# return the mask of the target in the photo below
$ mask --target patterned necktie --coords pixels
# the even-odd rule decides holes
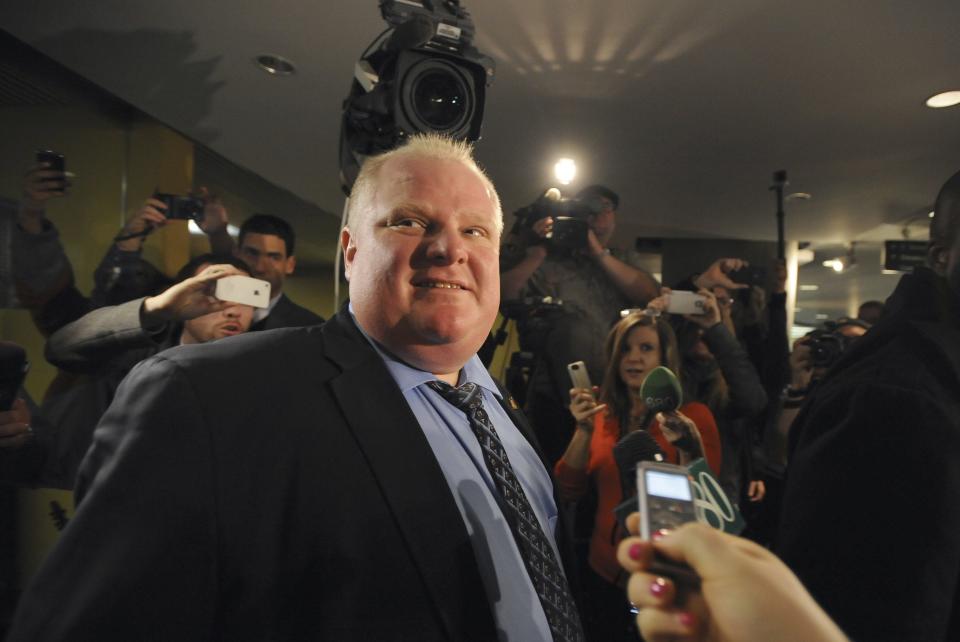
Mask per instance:
[[[500,503],[524,563],[542,605],[555,642],[578,642],[584,639],[579,617],[566,580],[550,543],[542,528],[510,463],[502,443],[482,404],[481,390],[475,383],[466,383],[456,388],[435,379],[427,384],[446,400],[466,414],[469,424],[481,447],[485,464],[502,499]]]

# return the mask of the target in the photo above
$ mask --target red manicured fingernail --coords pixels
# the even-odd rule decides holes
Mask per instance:
[[[651,536],[654,541],[659,540],[663,538],[671,532],[669,529],[660,529],[653,532]]]
[[[638,560],[641,558],[641,554],[643,550],[643,545],[639,543],[635,543],[629,547],[628,553],[629,557],[634,560]]]
[[[659,577],[652,582],[650,586],[650,590],[651,594],[658,598],[663,596],[666,592],[667,588],[666,583],[666,579]]]
[[[677,616],[679,623],[686,628],[693,628],[696,622],[696,620],[693,614],[689,612],[680,612]]]

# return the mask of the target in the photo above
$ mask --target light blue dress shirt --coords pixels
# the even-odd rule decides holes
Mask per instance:
[[[468,422],[466,415],[425,384],[437,379],[435,375],[412,367],[393,356],[360,330],[380,355],[418,421],[435,455],[466,526],[490,603],[494,612],[500,640],[522,642],[553,641],[541,603],[526,570],[511,531],[495,498],[496,488],[484,462],[481,448]],[[557,516],[551,480],[535,451],[519,431],[498,401],[501,397],[498,388],[475,354],[462,368],[458,385],[471,381],[481,387],[484,406],[507,452],[510,463],[559,561],[555,539]]]

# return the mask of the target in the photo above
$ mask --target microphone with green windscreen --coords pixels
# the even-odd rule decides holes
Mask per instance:
[[[682,391],[680,383],[676,375],[668,368],[661,366],[652,370],[645,379],[641,387],[640,394],[641,399],[651,413],[675,411],[682,403]]]

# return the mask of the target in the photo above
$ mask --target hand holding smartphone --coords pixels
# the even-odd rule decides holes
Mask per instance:
[[[577,361],[572,363],[568,364],[567,368],[574,388],[586,389],[592,391],[592,385],[585,362],[581,361]]]
[[[706,313],[706,297],[691,291],[672,291],[669,295],[669,301],[665,311],[671,314],[690,314],[697,315]]]

